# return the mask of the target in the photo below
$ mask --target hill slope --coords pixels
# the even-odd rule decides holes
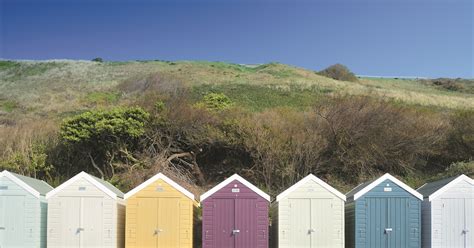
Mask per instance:
[[[473,81],[465,81],[462,88],[445,87],[420,80],[359,78],[358,82],[339,81],[321,76],[313,71],[277,63],[251,66],[215,62],[183,61],[172,62],[166,61],[99,62],[84,61],[54,60],[50,61],[0,61],[0,148],[0,167],[43,178],[55,185],[80,170],[95,171],[89,158],[65,145],[59,132],[62,120],[88,110],[101,109],[106,111],[117,106],[139,106],[149,112],[152,118],[145,126],[146,135],[131,145],[108,151],[98,160],[114,169],[106,178],[126,191],[148,174],[165,169],[175,177],[198,191],[234,172],[242,173],[273,194],[311,171],[345,191],[362,180],[387,171],[401,176],[413,186],[420,185],[428,178],[457,173],[473,173],[474,164],[469,162],[472,158],[474,107]],[[206,98],[212,92],[228,97],[231,108],[215,111],[206,104]]]

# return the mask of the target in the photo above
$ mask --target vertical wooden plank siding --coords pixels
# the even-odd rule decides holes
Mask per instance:
[[[421,248],[421,201],[394,183],[389,180],[385,180],[370,191],[356,200],[354,203],[355,210],[353,218],[351,213],[348,213],[348,217],[354,220],[346,220],[355,227],[348,235],[348,247],[364,248],[372,247],[377,248],[390,247]],[[386,233],[384,228],[392,228],[392,232]],[[384,188],[391,188],[391,191],[385,191]],[[349,243],[352,242],[352,235],[354,235],[354,243]],[[349,205],[348,208],[353,207]]]
[[[272,206],[278,208],[278,214],[274,217],[277,221],[277,238],[278,247],[282,248],[305,247],[327,247],[342,248],[345,244],[345,239],[344,232],[345,228],[344,215],[344,200],[343,200],[314,181],[311,179],[296,189],[287,196]]]
[[[2,190],[0,190],[0,201],[3,202],[3,209],[0,213],[0,241],[0,247],[23,247],[27,248],[32,247],[39,247],[44,248],[46,243],[41,231],[42,227],[46,221],[44,218],[43,211],[47,206],[43,199],[35,197],[7,177],[2,177],[0,180],[0,186],[2,186]]]
[[[427,203],[424,207],[424,211],[430,210],[430,218],[423,218],[423,229],[430,233],[422,238],[427,241],[422,244],[424,248],[433,247],[431,248],[454,247],[474,247],[474,245],[471,240],[474,235],[474,228],[471,226],[468,235],[458,234],[467,228],[466,224],[472,223],[473,216],[472,207],[468,207],[470,202],[472,202],[474,198],[474,186],[465,181],[461,181],[449,189],[440,196],[432,201]],[[455,233],[457,229],[457,234]]]
[[[269,236],[268,231],[269,221],[268,217],[269,211],[269,202],[236,179],[207,198],[202,202],[203,212],[202,222],[203,228],[202,232],[203,244],[203,248],[220,248],[224,247],[237,248],[245,248],[249,247],[256,248],[267,248],[269,244]],[[239,232],[232,236],[232,230],[239,230]],[[233,192],[232,189],[239,189],[239,192]]]
[[[117,207],[119,200],[112,198],[93,184],[83,178],[76,181],[53,196],[48,199],[48,221],[47,230],[48,248],[81,247],[99,247],[110,248],[123,247],[123,243],[120,242],[120,232],[123,232],[118,224],[119,220],[124,218],[124,212],[118,212]]]
[[[191,248],[193,240],[193,209],[194,201],[189,198],[161,179],[157,180],[126,200],[126,210],[125,247],[130,248],[153,247],[161,247]],[[161,233],[154,235],[156,229],[162,229]]]

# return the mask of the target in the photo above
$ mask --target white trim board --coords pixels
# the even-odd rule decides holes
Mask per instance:
[[[295,184],[281,193],[277,196],[276,201],[278,202],[287,196],[300,187],[305,184],[309,181],[313,181],[344,201],[346,201],[346,196],[331,186],[314,175],[313,174],[309,174],[309,175],[299,181]]]
[[[441,195],[446,191],[452,187],[457,184],[461,181],[465,181],[472,185],[474,188],[474,180],[467,176],[463,174],[462,174],[452,181],[445,185],[441,188],[436,191],[429,196],[428,198],[430,202],[435,199]]]
[[[125,195],[124,199],[127,199],[140,191],[159,179],[161,179],[170,185],[174,188],[182,193],[192,200],[195,200],[194,195],[178,184],[172,180],[161,173],[157,174],[136,187],[127,193]]]
[[[423,196],[418,192],[404,183],[399,180],[388,173],[386,173],[386,174],[376,180],[365,187],[354,195],[354,201],[356,200],[368,192],[381,183],[386,180],[390,180],[391,181],[403,189],[421,200],[423,200]]]
[[[39,192],[14,175],[8,171],[6,170],[5,170],[0,173],[0,178],[5,177],[13,181],[13,182],[21,187],[34,196],[39,199],[41,195],[40,192]]]
[[[61,191],[75,182],[80,179],[84,179],[91,183],[99,189],[108,195],[113,199],[118,199],[120,198],[116,196],[118,195],[106,187],[84,171],[81,172],[65,182],[57,187],[53,190],[46,194],[46,199],[48,199],[52,197]]]
[[[236,180],[240,182],[262,197],[268,201],[270,202],[270,196],[261,190],[257,187],[246,180],[237,174],[234,174],[234,175],[228,178],[211,189],[205,193],[200,196],[200,201],[203,201],[210,196],[226,186],[227,185],[233,181]]]

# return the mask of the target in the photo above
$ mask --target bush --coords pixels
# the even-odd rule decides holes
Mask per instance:
[[[345,66],[341,64],[335,64],[317,73],[320,75],[331,78],[336,80],[345,81],[349,81],[354,82],[358,81],[358,80],[354,73],[353,73]]]
[[[222,93],[210,93],[206,95],[205,95],[202,102],[199,103],[199,105],[203,105],[207,109],[216,111],[223,110],[229,108],[232,104],[232,102],[229,97]]]
[[[97,62],[102,63],[104,61],[103,58],[99,57],[97,57],[91,60],[94,62]]]
[[[60,128],[60,137],[69,148],[73,151],[72,154],[77,154],[82,158],[87,157],[92,165],[102,178],[114,176],[115,170],[113,163],[115,158],[123,157],[128,160],[130,155],[128,150],[139,142],[139,138],[145,133],[145,124],[149,116],[149,113],[140,108],[116,108],[111,110],[99,110],[89,111],[64,120]]]

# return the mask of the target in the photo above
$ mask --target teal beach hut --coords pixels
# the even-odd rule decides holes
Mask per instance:
[[[421,203],[424,197],[415,190],[389,174],[385,175],[375,180],[360,185],[355,188],[346,195],[347,199],[345,210],[346,222],[346,247],[365,248],[395,248],[399,247],[408,248],[421,248]]]
[[[0,248],[8,247],[37,248],[46,248],[46,242],[47,204],[45,198],[46,193],[54,189],[43,181],[20,175],[6,171],[0,172]]]

